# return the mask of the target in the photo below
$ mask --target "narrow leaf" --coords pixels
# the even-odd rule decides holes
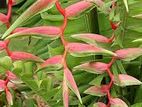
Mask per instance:
[[[103,63],[99,62],[89,62],[91,63],[87,63],[79,65],[73,68],[73,70],[82,70],[92,73],[97,74],[101,74],[105,72],[108,68],[108,64]]]
[[[40,36],[52,38],[57,38],[61,33],[61,32],[60,28],[51,26],[40,26],[40,27],[26,28],[19,28],[13,32],[17,32],[15,33],[14,33],[8,36],[6,39],[9,39],[14,37],[18,37],[23,36],[21,37],[26,36],[33,36],[31,35]]]
[[[123,0],[124,4],[126,8],[126,11],[129,12],[128,4],[128,0]]]
[[[68,68],[65,68],[64,71],[65,78],[67,82],[67,83],[71,90],[75,93],[79,100],[82,105],[82,102],[80,94],[77,86],[73,76],[71,72]]]
[[[39,62],[44,62],[42,59],[32,54],[24,52],[19,52],[15,51],[17,52],[12,52],[10,56],[12,60],[15,60],[13,61],[18,60],[25,60]]]
[[[142,83],[142,82],[131,76],[124,74],[119,74],[118,77],[118,79],[115,79],[114,82],[116,85],[124,87],[125,86],[137,85],[141,85]]]
[[[67,17],[73,17],[78,15],[89,8],[94,4],[86,1],[81,1],[79,2],[78,2],[69,6],[66,8],[65,9]]]
[[[128,107],[128,106],[125,102],[118,98],[111,98],[110,101],[111,106],[109,107]]]
[[[142,44],[142,38],[138,39],[137,39],[131,42],[141,42]]]
[[[92,95],[102,97],[100,96],[105,96],[106,95],[108,90],[109,90],[107,85],[104,85],[100,86],[93,86],[87,89],[84,93]]]
[[[93,107],[107,107],[107,105],[101,102],[98,102],[94,104]]]
[[[4,34],[2,37],[3,38],[7,37],[10,33],[22,23],[26,20],[33,16],[34,15],[38,13],[44,9],[49,8],[58,0],[38,0],[31,6],[18,18],[10,27]]]
[[[142,48],[129,48],[125,49],[118,50],[115,52],[117,55],[118,59],[120,59],[125,61],[129,61],[133,60],[142,55]]]
[[[100,54],[107,54],[111,55],[116,56],[116,54],[112,52],[102,48],[94,46],[88,44],[78,43],[68,43],[67,47],[69,52],[71,53],[71,55],[78,57],[91,56],[89,55]]]

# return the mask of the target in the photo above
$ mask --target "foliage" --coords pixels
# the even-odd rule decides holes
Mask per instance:
[[[27,107],[64,107],[77,107],[75,106],[84,107],[126,107],[130,106],[135,107],[140,107],[142,100],[141,94],[142,90],[141,86],[142,82],[141,74],[142,68],[142,41],[141,20],[142,16],[141,9],[142,2],[138,0],[133,0],[129,1],[125,0],[106,0],[104,1],[98,0],[33,0],[8,0],[7,5],[8,10],[6,15],[6,10],[3,8],[0,10],[4,13],[0,13],[0,34],[1,38],[0,45],[0,92],[0,106],[22,107],[26,106]]]

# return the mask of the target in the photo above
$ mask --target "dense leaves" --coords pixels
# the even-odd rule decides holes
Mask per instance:
[[[127,106],[137,107],[141,106],[142,97],[141,96],[141,71],[142,59],[141,61],[142,51],[141,44],[142,42],[141,37],[142,33],[141,29],[142,17],[141,13],[142,9],[140,8],[142,3],[140,0],[133,0],[129,1],[125,0],[108,0],[104,1],[100,0],[36,0],[7,0],[7,16],[6,13],[6,8],[0,8],[0,38],[1,36],[0,46],[0,106],[25,107],[34,107],[38,106],[49,107],[84,107],[129,107]],[[12,14],[11,13],[11,5],[13,5]],[[63,31],[65,26],[65,33]]]

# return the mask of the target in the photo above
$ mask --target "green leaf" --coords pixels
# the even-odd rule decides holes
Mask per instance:
[[[124,4],[126,8],[126,11],[129,12],[128,3],[128,1],[127,0],[123,0]]]
[[[10,70],[13,65],[12,62],[11,58],[7,56],[0,58],[0,66],[1,66],[6,69],[9,70]]]
[[[142,103],[137,103],[132,105],[130,106],[132,107],[142,107]]]
[[[100,75],[96,77],[95,76],[95,80],[94,78],[91,82],[88,83],[91,85],[100,86],[103,79],[105,75],[106,74],[101,74],[103,75]]]

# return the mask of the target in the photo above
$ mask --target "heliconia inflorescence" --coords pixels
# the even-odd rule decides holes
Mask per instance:
[[[120,49],[113,52],[110,50],[101,47],[98,43],[111,44],[115,39],[115,32],[121,23],[120,22],[116,23],[109,19],[112,31],[113,32],[111,37],[106,37],[100,34],[86,33],[80,33],[71,35],[72,38],[82,41],[80,42],[70,42],[65,39],[64,35],[67,25],[69,19],[77,16],[89,9],[91,9],[93,6],[102,7],[104,6],[105,2],[101,0],[83,0],[75,3],[67,7],[62,8],[59,0],[38,0],[32,5],[10,26],[10,21],[12,9],[12,5],[17,5],[15,4],[22,2],[18,0],[8,0],[8,11],[7,15],[0,13],[0,22],[7,25],[8,30],[2,35],[2,39],[6,39],[4,41],[0,41],[0,51],[5,50],[11,61],[10,63],[17,61],[32,61],[38,64],[37,71],[41,71],[44,69],[52,71],[53,70],[62,70],[63,74],[62,89],[63,103],[64,107],[69,107],[69,98],[70,93],[69,89],[71,89],[78,99],[81,105],[83,104],[79,90],[79,89],[73,75],[72,71],[74,72],[81,71],[101,75],[107,74],[109,78],[106,84],[94,85],[90,86],[85,89],[84,93],[87,94],[100,97],[106,96],[107,100],[105,100],[105,103],[100,101],[93,104],[93,107],[129,107],[125,102],[118,98],[113,97],[111,94],[111,89],[113,84],[123,87],[127,86],[136,85],[141,85],[142,82],[135,78],[129,75],[125,74],[120,74],[116,75],[112,73],[111,68],[113,64],[114,64],[116,60],[130,61],[135,59],[142,55],[142,48],[134,48]],[[64,48],[64,52],[61,54],[49,57],[48,59],[44,60],[37,56],[31,53],[18,51],[14,51],[10,50],[8,46],[11,39],[17,37],[25,37],[28,36],[33,36],[49,38],[52,40],[58,38],[60,38]],[[19,27],[21,24],[30,18],[39,13],[49,9],[56,4],[57,11],[58,10],[62,16],[63,14],[64,20],[62,26],[38,26],[30,28],[28,27]],[[95,55],[100,55],[105,54],[110,56],[111,60],[110,62],[105,62],[105,63],[98,61],[94,61],[82,63],[76,66],[71,70],[68,65],[66,57],[67,57],[67,53],[75,57],[83,57]],[[5,72],[5,79],[0,81],[0,91],[5,92],[8,105],[13,105],[13,97],[11,92],[10,92],[8,84],[16,84],[19,79],[10,69]],[[112,7],[116,5],[112,0]],[[41,83],[37,85],[40,86]]]

